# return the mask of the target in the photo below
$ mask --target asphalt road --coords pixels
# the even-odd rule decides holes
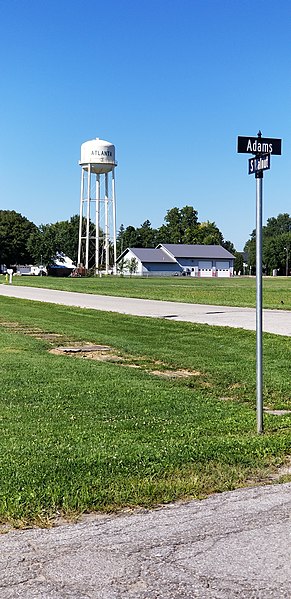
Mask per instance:
[[[204,305],[152,300],[96,295],[28,287],[19,287],[2,284],[0,290],[1,295],[40,301],[122,313],[140,316],[163,318],[171,320],[184,321],[221,326],[227,326],[251,330],[255,330],[256,326],[255,309],[248,308]],[[291,311],[271,310],[263,310],[263,331],[291,337]]]
[[[88,599],[273,599],[291,598],[291,546],[290,541],[291,483],[287,484],[245,489],[214,495],[204,500],[170,505],[156,510],[90,517],[77,524],[66,524],[50,529],[19,531],[12,531],[0,538],[0,599],[61,599],[65,598]]]
[[[88,515],[76,524],[62,524],[51,529],[35,529],[9,532],[0,536],[0,595],[1,599],[203,599],[291,599],[291,483],[244,489],[214,495],[202,501],[179,503],[148,511],[140,510],[113,515]],[[0,294],[8,296],[124,313],[251,329],[255,329],[255,311],[250,309],[218,307],[101,296],[0,285]],[[265,310],[263,330],[278,334],[291,335],[291,312]]]

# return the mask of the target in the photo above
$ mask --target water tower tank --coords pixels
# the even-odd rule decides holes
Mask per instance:
[[[85,142],[81,146],[81,159],[79,163],[82,166],[89,164],[91,165],[91,172],[93,173],[100,174],[107,173],[113,170],[116,165],[115,158],[115,146],[111,143],[107,141],[98,138]]]

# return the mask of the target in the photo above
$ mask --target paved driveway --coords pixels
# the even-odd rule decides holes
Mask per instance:
[[[140,316],[146,316],[214,325],[248,329],[254,331],[256,327],[255,318],[255,309],[247,308],[204,305],[152,300],[96,295],[28,287],[19,287],[2,284],[0,290],[1,295],[54,303],[115,312]],[[271,310],[264,310],[263,317],[263,327],[264,331],[282,335],[291,336],[291,311]]]
[[[48,530],[14,531],[0,537],[0,599],[61,599],[65,598],[86,599],[277,599],[291,598],[291,520],[291,483],[246,489],[214,495],[204,500],[170,505],[156,510],[89,517],[79,524],[64,525]]]

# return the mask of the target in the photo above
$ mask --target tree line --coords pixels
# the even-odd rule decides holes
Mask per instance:
[[[72,216],[69,220],[37,226],[19,213],[7,210],[0,210],[0,264],[4,264],[8,267],[18,264],[42,264],[48,266],[61,254],[69,256],[76,265],[77,259],[79,228],[79,215]],[[200,222],[198,218],[198,212],[191,206],[187,205],[181,208],[174,207],[167,211],[162,226],[154,229],[148,219],[139,227],[121,225],[117,235],[117,255],[121,254],[127,247],[137,247],[154,248],[160,243],[221,245],[235,256],[235,271],[243,273],[243,253],[237,252],[232,242],[224,239],[223,235],[215,223],[210,221]],[[272,269],[278,269],[278,274],[285,274],[286,258],[291,252],[291,217],[287,214],[280,214],[275,218],[268,219],[267,224],[263,229],[263,261],[266,274],[272,274]],[[255,269],[255,230],[245,245],[245,251],[248,256],[248,265],[254,275]],[[91,249],[89,253],[93,267],[95,252],[94,243],[95,225],[90,222]],[[101,242],[99,250],[101,256],[104,249]],[[104,235],[100,230],[100,240]]]
[[[31,264],[42,264],[46,266],[50,265],[59,254],[64,254],[70,256],[74,261],[77,257],[79,217],[75,215],[70,220],[37,226],[22,215],[13,210],[0,210],[0,263],[8,266]]]
[[[73,215],[70,220],[37,226],[22,215],[14,211],[0,211],[0,262],[8,266],[18,264],[42,264],[47,266],[53,262],[55,258],[61,254],[69,256],[73,262],[77,264],[77,257],[79,230],[79,215]],[[235,250],[232,242],[224,240],[223,235],[214,222],[199,222],[197,210],[190,206],[179,208],[175,207],[167,211],[162,226],[156,229],[152,227],[150,221],[146,220],[140,227],[127,226],[121,225],[117,235],[117,255],[121,254],[127,247],[137,247],[154,248],[160,243],[203,244],[220,244],[234,254]],[[90,241],[89,256],[93,267],[95,256],[95,224],[90,222]],[[99,251],[102,263],[103,246],[102,246],[103,232],[99,231],[100,241]],[[112,255],[114,248],[110,248]]]
[[[155,247],[160,243],[222,245],[231,252],[235,251],[233,243],[229,241],[225,241],[221,232],[213,221],[199,222],[198,217],[198,212],[191,206],[186,206],[182,208],[175,207],[168,210],[164,218],[164,222],[161,227],[156,229],[152,228],[149,220],[146,220],[140,227],[136,228],[132,226],[125,227],[121,225],[118,235],[118,239],[121,251],[127,247]]]

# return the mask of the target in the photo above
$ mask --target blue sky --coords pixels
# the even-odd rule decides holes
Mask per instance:
[[[116,172],[117,224],[138,226],[148,218],[154,227],[161,226],[167,210],[174,206],[192,205],[198,210],[199,220],[215,221],[226,239],[232,240],[238,250],[242,249],[255,225],[255,178],[247,174],[248,155],[236,154],[237,135],[256,135],[260,128],[265,137],[283,138],[283,156],[271,158],[271,170],[264,174],[264,220],[281,212],[291,212],[290,188],[291,84],[290,36],[291,0],[139,0],[84,1],[78,0],[0,0],[1,109],[0,172],[1,209],[16,210],[37,224],[66,220],[79,211],[81,169],[79,163],[81,142],[98,137],[114,142],[118,164]]]

